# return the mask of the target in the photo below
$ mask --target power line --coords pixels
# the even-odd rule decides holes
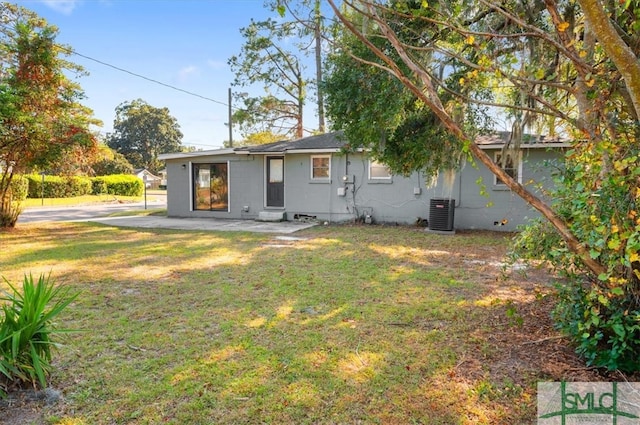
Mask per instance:
[[[176,91],[221,105],[231,109],[246,111],[246,109],[236,107],[225,102],[220,101],[168,84],[163,82],[126,69],[80,53],[72,48],[55,43],[54,44],[55,46],[69,54],[75,55],[89,60],[116,70],[162,86]],[[5,24],[0,23],[0,27],[13,31],[15,30]],[[311,133],[311,130],[306,130]]]
[[[116,70],[145,80],[183,93],[227,107],[229,107],[230,104],[220,101],[177,87],[131,71],[94,58],[80,53],[73,49],[54,42],[54,45],[69,54],[76,55]],[[6,24],[0,24],[4,28],[15,33],[15,30]]]
[[[56,45],[60,48],[70,54],[73,54],[111,68],[145,80],[183,93],[209,101],[218,104],[228,107],[228,103],[223,102],[174,86],[145,76],[125,69],[108,63],[77,52],[73,49],[64,46]]]

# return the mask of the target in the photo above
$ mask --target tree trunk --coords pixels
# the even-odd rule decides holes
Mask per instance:
[[[625,82],[637,116],[640,115],[640,62],[632,50],[624,41],[617,32],[603,6],[599,0],[578,0],[591,29],[604,49],[607,54],[611,59],[622,76]]]
[[[432,83],[430,76],[426,70],[413,61],[401,42],[390,27],[382,20],[376,20],[379,29],[395,50],[413,75],[409,77],[402,71],[392,59],[370,42],[336,6],[333,0],[328,0],[338,19],[386,65],[386,70],[397,78],[433,111],[452,134],[456,136],[461,143],[467,142],[472,155],[482,163],[495,175],[499,178],[515,193],[544,216],[549,221],[566,243],[568,249],[575,253],[589,270],[596,276],[606,272],[606,268],[597,261],[591,258],[588,248],[575,237],[565,222],[544,202],[517,182],[500,167],[472,140],[465,133],[446,110],[441,101],[436,88]],[[368,5],[371,16],[376,16],[372,6]],[[414,76],[419,79],[420,87],[413,81]]]
[[[303,115],[304,109],[304,82],[302,78],[298,75],[298,97],[296,106],[297,110],[296,136],[298,138],[302,138],[304,135]]]

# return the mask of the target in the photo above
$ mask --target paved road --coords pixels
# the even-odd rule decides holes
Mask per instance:
[[[64,207],[33,207],[25,209],[19,217],[18,223],[40,222],[53,221],[64,221],[85,220],[100,217],[105,217],[116,212],[141,209],[140,210],[144,209],[144,202],[139,203],[112,203],[96,205],[91,205]],[[151,201],[146,203],[148,208],[166,208],[166,201],[161,201]]]

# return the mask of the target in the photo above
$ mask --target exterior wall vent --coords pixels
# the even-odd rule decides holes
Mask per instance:
[[[454,225],[454,221],[455,199],[433,198],[430,200],[429,223],[429,230],[442,231],[453,231]]]

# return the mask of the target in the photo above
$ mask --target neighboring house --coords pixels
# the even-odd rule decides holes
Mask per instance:
[[[421,219],[437,218],[438,223],[429,225],[435,230],[472,229],[512,230],[539,214],[498,180],[481,164],[466,164],[459,172],[443,173],[433,185],[418,172],[406,177],[391,174],[387,167],[367,157],[366,152],[344,153],[340,133],[329,133],[290,141],[247,147],[159,155],[165,161],[168,178],[167,204],[169,217],[179,217],[306,220],[311,219],[330,222],[345,222],[359,220],[366,222],[412,224]],[[525,139],[518,154],[520,160],[515,164],[509,156],[502,162],[502,149],[509,133],[480,137],[476,142],[499,162],[503,163],[506,170],[536,193],[551,185],[552,167],[562,161],[563,151],[569,144],[557,139],[533,138]]]
[[[161,183],[162,178],[155,175],[150,172],[145,168],[141,168],[133,170],[133,174],[140,178],[146,186],[147,189],[158,189]]]
[[[162,189],[166,189],[167,185],[167,173],[166,168],[161,170],[157,173],[160,175],[160,179],[159,188]]]

